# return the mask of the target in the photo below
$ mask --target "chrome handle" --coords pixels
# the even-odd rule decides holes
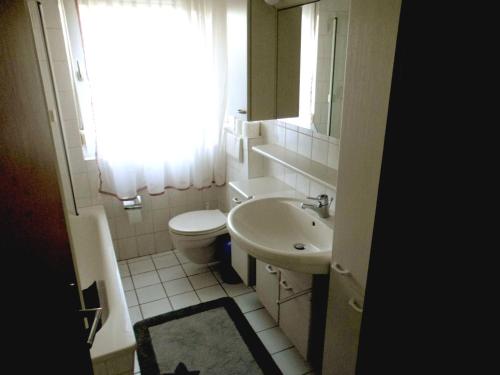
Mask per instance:
[[[286,281],[287,280],[282,280],[278,283],[286,290],[293,290],[293,288],[289,286],[288,285]]]
[[[319,200],[328,199],[328,195],[326,194],[321,194],[315,197],[309,197],[308,195],[307,199],[315,200]]]
[[[237,197],[233,197],[232,200],[233,203],[237,204],[237,205],[242,203],[242,201]]]
[[[85,315],[90,313],[95,312],[94,319],[92,325],[90,329],[89,335],[87,341],[88,346],[89,344],[89,348],[92,347],[97,331],[98,324],[101,319],[102,313],[102,308],[93,308],[89,309],[85,309],[79,310]]]
[[[349,299],[348,303],[356,312],[360,313],[364,312],[363,311],[362,307],[360,307],[354,298],[350,298],[352,299]]]
[[[319,196],[313,197],[308,196],[307,199],[309,200],[313,200],[319,202],[322,206],[325,205],[329,205],[331,202],[327,194],[320,194]]]
[[[346,269],[343,269],[337,262],[333,262],[332,267],[336,272],[342,275],[346,275],[350,274],[350,271]]]
[[[267,264],[265,267],[266,271],[271,274],[277,274],[277,271],[273,269],[271,265]]]

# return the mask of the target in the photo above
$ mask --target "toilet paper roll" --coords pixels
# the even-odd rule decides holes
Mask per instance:
[[[256,138],[260,136],[260,121],[244,121],[242,127],[242,136],[246,138]]]
[[[140,209],[129,209],[125,210],[127,211],[128,220],[130,224],[134,224],[142,222],[142,210]]]

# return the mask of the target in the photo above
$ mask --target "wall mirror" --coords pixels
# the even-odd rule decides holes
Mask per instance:
[[[277,117],[328,136],[340,138],[341,117],[344,83],[344,77],[347,45],[346,41],[349,10],[349,0],[322,0],[283,8],[277,10],[277,48],[276,107]]]

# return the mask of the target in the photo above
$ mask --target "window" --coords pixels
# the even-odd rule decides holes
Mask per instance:
[[[219,146],[226,102],[226,25],[225,2],[217,0],[152,1],[128,0],[114,1],[80,0],[78,6],[88,79],[88,86],[91,108],[85,121],[95,125],[95,139],[98,164],[101,174],[101,191],[114,194],[123,199],[136,196],[138,190],[145,187],[152,194],[160,193],[168,186],[180,188],[209,186],[213,181],[222,183],[223,172],[217,161],[221,154]]]

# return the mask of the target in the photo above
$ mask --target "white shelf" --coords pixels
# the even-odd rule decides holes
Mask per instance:
[[[230,181],[229,185],[245,198],[248,199],[254,196],[258,196],[270,194],[275,194],[293,192],[294,190],[292,187],[273,177],[259,177],[251,179],[238,181]]]
[[[261,155],[279,163],[313,180],[318,183],[335,190],[337,185],[337,170],[312,160],[297,153],[288,150],[283,147],[273,144],[267,144],[265,145],[253,146],[252,149]]]

